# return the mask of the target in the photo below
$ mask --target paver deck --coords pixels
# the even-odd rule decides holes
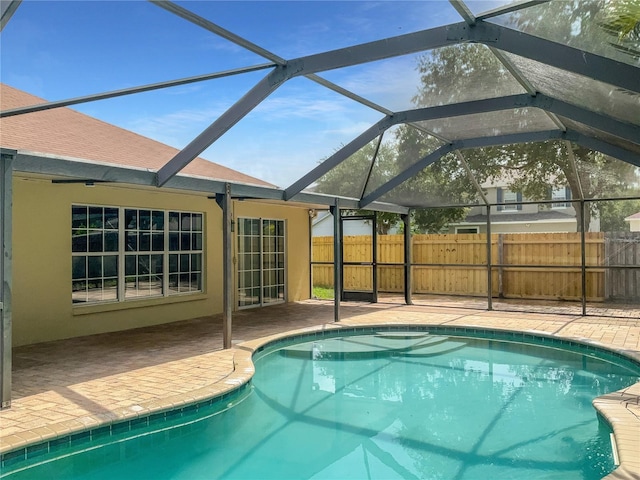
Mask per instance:
[[[387,299],[387,303],[367,304],[343,303],[341,307],[342,320],[339,324],[333,323],[333,303],[315,300],[233,313],[233,349],[222,350],[222,318],[215,316],[133,330],[38,344],[14,349],[12,408],[0,411],[0,451],[4,453],[19,448],[91,428],[186,404],[223,393],[248,380],[254,371],[250,360],[252,351],[270,339],[281,336],[293,330],[339,328],[343,325],[417,324],[479,327],[540,333],[599,344],[640,359],[640,318],[632,316],[624,318],[477,310],[466,308],[403,305]],[[600,399],[596,403],[614,428],[623,467],[615,471],[611,478],[640,479],[640,383]]]

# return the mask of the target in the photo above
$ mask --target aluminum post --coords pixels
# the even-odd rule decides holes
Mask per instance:
[[[334,236],[334,322],[340,322],[340,300],[342,292],[342,234],[339,203],[337,198],[334,205],[330,206],[330,212],[333,216]]]
[[[487,300],[487,310],[491,311],[493,310],[492,297],[492,288],[493,284],[492,279],[492,250],[491,217],[491,209],[490,205],[487,205],[487,222],[486,227],[487,231],[486,235],[487,235]]]
[[[233,239],[232,235],[233,231],[232,203],[231,194],[231,187],[228,183],[225,188],[225,194],[216,194],[216,201],[222,210],[223,224],[223,348],[228,349],[232,347],[232,318],[234,293],[233,278],[233,252],[232,245]]]
[[[14,153],[8,153],[4,151],[0,155],[0,198],[2,215],[0,219],[0,239],[2,246],[2,253],[0,257],[0,316],[1,320],[0,331],[2,338],[0,346],[1,370],[0,385],[1,397],[1,409],[11,407],[12,373],[12,308],[11,301],[12,277],[12,177]]]
[[[408,306],[413,304],[412,297],[412,270],[411,266],[412,260],[412,237],[410,221],[410,212],[401,216],[404,227],[404,290],[405,302]]]
[[[588,227],[585,221],[585,201],[583,197],[580,201],[581,219],[580,225],[581,233],[581,294],[582,316],[587,316],[586,293],[587,284],[586,286],[586,231]]]

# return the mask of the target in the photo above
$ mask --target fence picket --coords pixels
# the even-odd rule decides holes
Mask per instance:
[[[499,266],[492,268],[493,295],[513,298],[580,300],[582,295],[581,268],[581,241],[579,233],[528,233],[524,234],[495,234],[491,237],[493,263]],[[412,236],[412,292],[427,293],[484,296],[487,288],[486,261],[486,234],[426,234]],[[640,233],[617,233],[587,232],[586,236],[585,253],[587,269],[586,276],[586,296],[588,301],[601,301],[606,298],[639,300],[640,294],[640,269],[616,268],[612,266],[640,266]],[[378,235],[378,272],[379,290],[385,292],[403,292],[403,235]],[[372,260],[371,236],[344,236],[343,243],[345,261],[364,262]],[[345,266],[345,288],[366,290],[372,288],[370,267]],[[313,237],[313,262],[333,262],[333,237]],[[313,265],[313,285],[333,286],[333,265]]]

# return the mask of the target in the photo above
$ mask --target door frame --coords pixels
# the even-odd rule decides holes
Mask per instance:
[[[378,299],[377,250],[377,232],[376,213],[369,215],[340,216],[340,230],[341,234],[340,243],[340,257],[342,261],[342,269],[341,276],[343,280],[340,287],[340,299],[343,301],[355,301],[377,303]],[[344,223],[349,221],[370,222],[372,231],[371,235],[372,257],[370,261],[360,262],[346,262],[344,259],[344,240],[345,232]],[[362,290],[345,290],[344,274],[346,266],[370,266],[372,273],[372,291]]]

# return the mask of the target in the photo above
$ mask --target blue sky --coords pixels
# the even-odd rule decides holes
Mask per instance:
[[[24,0],[0,36],[0,77],[3,82],[51,101],[264,63],[268,61],[146,1],[44,1]],[[383,116],[301,77],[286,83],[200,156],[286,188],[322,160]],[[230,1],[176,2],[221,26],[282,57],[288,59],[450,23],[462,20],[446,1],[329,2],[325,1]],[[72,108],[181,149],[267,74],[267,70],[80,105]],[[418,85],[415,55],[324,73],[328,79],[390,109],[409,108]],[[469,2],[475,13],[494,7],[496,2]]]

